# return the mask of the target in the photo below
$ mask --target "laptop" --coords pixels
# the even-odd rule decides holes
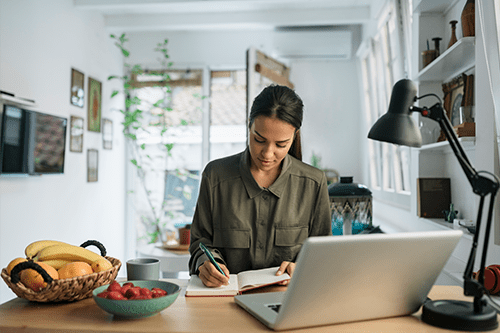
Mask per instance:
[[[297,258],[295,271],[286,291],[255,294],[238,295],[234,297],[235,302],[271,329],[282,330],[409,315],[417,311],[426,299],[429,292],[457,244],[462,234],[460,230],[412,232],[406,233],[311,237],[306,240]]]

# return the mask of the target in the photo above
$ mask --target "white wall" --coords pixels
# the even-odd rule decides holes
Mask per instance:
[[[85,73],[85,88],[87,92],[88,75],[102,82],[102,117],[113,119],[114,131],[113,150],[102,150],[102,134],[84,130],[83,153],[69,152],[69,134],[67,135],[65,175],[49,175],[37,177],[14,178],[5,176],[0,177],[0,266],[5,268],[12,258],[24,256],[24,249],[30,242],[43,239],[57,239],[78,245],[89,239],[99,240],[106,246],[109,255],[124,261],[126,248],[124,231],[125,211],[124,141],[120,128],[120,113],[111,111],[119,102],[109,98],[113,84],[106,81],[110,74],[120,74],[122,70],[121,57],[105,30],[103,17],[84,11],[80,12],[73,9],[72,1],[62,0],[26,0],[10,1],[0,0],[0,90],[9,91],[19,96],[34,99],[40,111],[68,118],[72,115],[80,116],[86,120],[86,100],[84,109],[70,105],[70,80],[71,66]],[[99,149],[99,178],[97,183],[88,183],[86,169],[87,158],[86,152],[88,148]],[[0,303],[12,298],[15,294],[2,282],[0,286]],[[120,275],[126,270],[122,267]]]
[[[355,182],[361,181],[361,163],[359,163],[360,145],[360,97],[356,62],[354,57],[349,60],[328,60],[306,59],[291,61],[280,59],[291,67],[291,80],[305,104],[305,113],[302,131],[303,149],[303,160],[310,164],[313,151],[322,158],[321,168],[334,168],[342,175],[354,177]],[[193,68],[207,66],[212,69],[238,69],[245,68],[246,58],[246,50],[252,46],[271,56],[278,56],[273,44],[273,31],[262,30],[252,31],[213,31],[195,32],[191,31],[159,32],[135,32],[127,34],[130,40],[128,45],[131,55],[129,60],[131,64],[139,63],[149,69],[159,68],[160,54],[152,51],[158,42],[168,39],[168,46],[170,57],[176,68]],[[353,55],[359,43],[359,31],[354,31]],[[290,43],[295,43],[292,36]],[[324,43],[329,41],[318,41]]]

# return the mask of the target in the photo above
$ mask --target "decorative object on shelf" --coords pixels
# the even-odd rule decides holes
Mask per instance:
[[[456,25],[458,22],[457,20],[453,20],[449,22],[451,26],[451,35],[450,40],[448,45],[448,49],[449,48],[454,44],[457,42],[456,29]]]
[[[457,218],[458,214],[458,211],[454,209],[454,204],[452,203],[450,203],[449,209],[443,211],[445,221],[448,222],[453,223],[453,221]]]
[[[443,105],[447,115],[455,129],[455,131],[458,137],[475,136],[475,124],[473,118],[473,114],[474,110],[473,105],[474,75],[469,75],[463,74],[448,82],[443,84],[442,87],[444,95],[444,103]],[[437,141],[443,141],[447,139],[442,131]]]
[[[462,104],[463,108],[463,116],[465,122],[473,123],[475,121],[474,104],[473,95],[474,97],[474,84],[475,78],[473,74],[469,75],[462,74],[464,82],[464,96]]]
[[[435,42],[434,43],[436,53],[436,57],[439,57],[440,55],[440,41],[443,39],[439,37],[435,37],[431,39]]]
[[[98,178],[98,150],[94,149],[88,149],[87,152],[87,181],[90,182],[97,182]]]
[[[422,52],[422,69],[424,68],[437,58],[437,55],[436,50],[427,50]]]
[[[359,184],[353,183],[353,177],[340,177],[340,182],[328,186],[332,216],[332,235],[346,235],[357,234],[372,226],[372,193],[366,186]]]
[[[83,108],[84,104],[84,74],[76,69],[72,68],[71,73],[71,81],[70,102],[71,104],[79,107]]]
[[[88,99],[88,131],[101,132],[100,125],[101,127],[101,93],[102,89],[101,86],[101,82],[89,77],[88,82],[88,92],[89,90]]]
[[[112,120],[103,118],[102,120],[103,132],[103,149],[112,149],[113,135],[113,124]]]
[[[461,16],[461,21],[463,37],[474,36],[475,36],[475,0],[467,0],[467,1],[463,9]]]
[[[368,137],[375,140],[414,147],[421,147],[421,134],[411,115],[414,111],[438,122],[475,194],[480,197],[476,222],[477,231],[474,235],[470,254],[463,274],[464,282],[464,295],[473,297],[473,302],[449,300],[426,301],[422,307],[422,321],[435,326],[454,330],[481,331],[495,330],[498,326],[497,312],[500,308],[492,299],[488,303],[483,297],[490,297],[485,287],[485,265],[495,203],[495,197],[500,186],[500,179],[494,174],[486,171],[480,172],[476,171],[466,154],[442,105],[439,97],[433,93],[417,97],[417,86],[410,80],[404,79],[399,81],[394,85],[388,111],[371,128]],[[482,243],[481,264],[481,269],[476,279],[472,278],[478,243]],[[431,107],[418,107],[413,105],[417,100],[434,95],[439,101]],[[484,228],[484,236],[479,241],[484,204],[486,196],[490,196],[490,203],[487,209],[486,224]]]
[[[80,154],[83,150],[83,141],[84,123],[84,119],[81,117],[71,115],[70,120],[70,151],[73,152],[80,152]]]
[[[432,128],[429,122],[421,118],[420,122],[419,127],[422,137],[422,144],[426,145],[427,144],[436,143],[440,133],[439,127]]]

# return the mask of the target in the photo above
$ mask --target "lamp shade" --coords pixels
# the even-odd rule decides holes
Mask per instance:
[[[422,139],[421,134],[411,115],[411,108],[415,100],[417,92],[415,84],[411,80],[403,79],[394,84],[389,107],[388,112],[378,119],[369,131],[368,138],[381,141],[402,145],[414,147],[421,147],[422,143]]]

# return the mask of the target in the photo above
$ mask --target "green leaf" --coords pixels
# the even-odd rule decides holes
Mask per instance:
[[[111,95],[111,99],[112,98],[118,94],[119,94],[119,91],[118,90],[114,90]]]
[[[172,149],[173,149],[174,145],[173,143],[168,143],[170,144],[165,144],[166,149],[167,147],[167,151],[169,154]]]
[[[160,105],[164,103],[164,99],[161,99],[159,100],[155,103],[152,105],[155,107],[160,107]]]
[[[147,149],[146,148],[146,144],[142,143],[144,144],[141,144],[140,148],[143,150]]]

